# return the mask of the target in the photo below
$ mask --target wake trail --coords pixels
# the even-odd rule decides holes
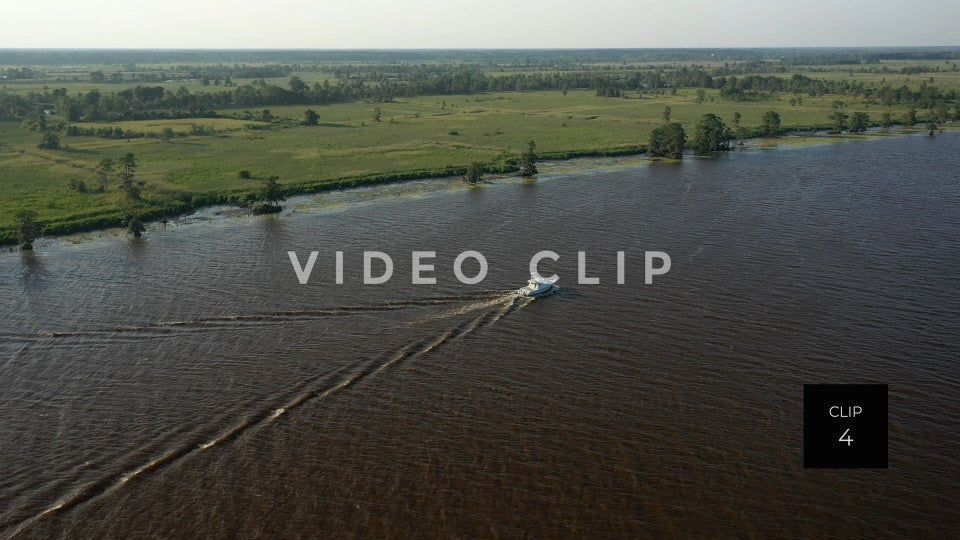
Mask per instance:
[[[146,335],[151,334],[167,335],[177,333],[184,329],[195,329],[212,330],[229,329],[237,323],[280,323],[294,321],[306,321],[331,317],[341,317],[366,313],[387,312],[416,307],[438,306],[501,297],[505,291],[487,290],[470,294],[443,296],[420,299],[386,302],[381,304],[337,306],[310,310],[289,310],[247,314],[213,316],[182,320],[164,321],[142,325],[118,326],[109,328],[88,330],[43,331],[34,333],[0,333],[0,337],[10,340],[31,341],[47,338],[66,338],[108,336],[130,334]]]
[[[120,488],[144,475],[157,471],[185,458],[225,446],[253,429],[266,427],[301,407],[352,387],[405,361],[428,355],[443,346],[473,333],[479,328],[491,326],[509,314],[529,304],[534,298],[517,298],[512,292],[496,291],[485,291],[478,294],[386,303],[371,307],[438,305],[447,303],[480,300],[460,309],[452,310],[436,318],[444,318],[485,310],[479,315],[448,329],[435,338],[414,341],[371,362],[360,362],[332,373],[320,375],[300,382],[298,386],[310,385],[311,389],[297,393],[288,393],[279,406],[265,408],[249,416],[215,437],[198,437],[179,445],[142,465],[89,483],[26,520],[0,523],[0,530],[13,527],[8,537],[13,538],[25,532],[41,520],[69,510]],[[286,316],[291,313],[303,314],[299,312],[277,312],[260,316]],[[223,320],[223,318],[208,318],[207,320]],[[325,314],[331,310],[320,310]],[[342,377],[344,371],[351,372]]]

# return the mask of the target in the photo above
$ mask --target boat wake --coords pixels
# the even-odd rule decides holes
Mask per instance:
[[[124,331],[171,328],[249,320],[285,321],[294,318],[306,318],[374,311],[386,311],[416,306],[463,304],[422,322],[474,315],[431,338],[416,340],[369,361],[362,361],[330,373],[326,373],[295,383],[296,390],[274,396],[276,404],[246,417],[214,437],[196,437],[170,449],[148,462],[86,484],[28,519],[0,524],[0,535],[15,537],[27,531],[40,521],[71,509],[125,486],[144,475],[157,471],[179,460],[225,447],[246,433],[267,427],[309,403],[321,400],[335,393],[344,391],[391,369],[404,362],[429,355],[444,346],[461,339],[482,328],[491,326],[533,302],[534,298],[519,297],[512,291],[486,291],[472,295],[441,297],[419,300],[392,302],[374,306],[354,306],[308,311],[285,311],[246,316],[214,317],[184,321],[165,322],[113,331]],[[40,334],[45,337],[66,337],[74,335],[91,335],[92,331],[68,333]]]
[[[191,330],[223,330],[241,327],[245,324],[272,323],[281,323],[297,321],[307,321],[332,317],[345,317],[368,313],[397,311],[412,308],[462,304],[466,302],[475,302],[465,308],[455,310],[449,314],[454,315],[480,309],[488,303],[495,304],[501,302],[506,293],[498,290],[488,290],[469,294],[387,302],[382,304],[338,306],[309,310],[290,310],[245,314],[212,316],[185,320],[163,321],[147,324],[85,330],[44,331],[33,333],[0,333],[0,338],[10,341],[36,341],[48,338],[102,337],[109,336],[122,339],[125,334],[129,334],[135,339],[156,335],[163,336]]]

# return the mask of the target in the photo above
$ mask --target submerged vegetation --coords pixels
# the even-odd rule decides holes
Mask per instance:
[[[283,197],[298,193],[431,176],[482,177],[483,172],[537,175],[536,160],[636,153],[679,159],[685,149],[707,152],[725,150],[749,137],[773,137],[790,130],[826,130],[859,133],[871,127],[943,125],[960,117],[958,50],[811,50],[647,51],[235,51],[228,63],[215,51],[1,51],[0,62],[0,243],[19,240],[19,211],[32,212],[37,235],[126,224],[131,214],[142,220],[183,212],[208,203],[236,203],[261,211],[276,211]]]

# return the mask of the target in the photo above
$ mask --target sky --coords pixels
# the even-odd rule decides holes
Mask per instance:
[[[298,48],[339,49],[362,48],[635,48],[658,47],[784,47],[960,45],[955,24],[960,18],[960,0],[475,0],[468,2],[453,0],[257,0],[163,0],[152,2],[129,0],[0,0],[0,48]]]

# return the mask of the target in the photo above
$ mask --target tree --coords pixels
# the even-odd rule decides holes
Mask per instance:
[[[928,131],[928,135],[933,136],[936,132],[938,128],[936,123],[931,121],[926,124],[926,127]]]
[[[941,101],[936,108],[936,112],[935,117],[940,124],[945,124],[949,117],[948,108],[946,102]]]
[[[704,89],[700,88],[696,90],[697,99],[697,103],[702,103],[705,101],[706,93]]]
[[[853,113],[850,119],[850,131],[854,133],[864,133],[868,127],[870,122],[868,113],[858,111]]]
[[[105,191],[108,183],[108,177],[114,170],[114,164],[112,160],[108,158],[106,158],[97,163],[94,169],[99,182],[100,188],[101,191]]]
[[[177,135],[171,127],[165,127],[161,133],[161,139],[165,141],[169,141]]]
[[[129,198],[133,200],[139,200],[141,197],[141,188],[145,182],[139,182],[139,185],[135,185],[133,180],[138,163],[133,153],[128,153],[118,159],[118,164],[120,169],[117,173],[121,180],[121,188],[126,191]]]
[[[884,112],[881,117],[880,124],[885,129],[889,128],[893,124],[891,112]]]
[[[904,120],[906,127],[911,127],[917,123],[917,109],[912,105],[904,115]]]
[[[55,150],[61,147],[59,135],[55,132],[51,130],[45,130],[37,147],[41,149]]]
[[[463,180],[471,183],[476,183],[482,180],[485,170],[483,165],[479,162],[470,162],[465,173]]]
[[[732,137],[730,130],[722,121],[718,116],[712,113],[709,113],[702,116],[696,125],[692,145],[698,153],[703,153],[729,150],[729,141]]]
[[[289,86],[292,91],[298,93],[304,93],[308,89],[308,85],[298,76],[294,75],[289,78]]]
[[[141,234],[146,231],[146,228],[141,221],[137,217],[133,216],[128,219],[128,233],[133,235],[135,238],[139,238],[143,235]]]
[[[117,173],[121,180],[123,189],[129,189],[133,183],[133,178],[138,164],[133,153],[127,153],[117,160],[120,169]]]
[[[72,122],[76,122],[80,121],[82,114],[82,108],[78,103],[72,100],[68,102],[64,102],[65,98],[61,98],[61,104],[58,104],[58,107],[67,118],[68,121]]]
[[[664,123],[670,123],[672,110],[670,106],[665,106],[665,107],[662,113],[662,116]]]
[[[278,176],[269,176],[265,182],[262,196],[262,200],[271,204],[275,205],[278,203],[286,200],[282,189],[282,185],[278,182],[279,178]]]
[[[742,146],[746,134],[745,129],[741,126],[742,116],[740,112],[734,112],[733,115],[734,131],[734,135],[738,142],[738,145]]]
[[[762,115],[761,122],[761,127],[765,136],[775,136],[780,133],[781,125],[781,119],[779,114],[773,110],[768,110]]]
[[[39,232],[39,227],[35,220],[37,216],[35,212],[28,210],[21,210],[15,214],[18,223],[16,232],[18,242],[22,250],[33,250],[32,244]]]
[[[654,129],[651,133],[647,153],[652,157],[667,157],[675,159],[682,159],[682,153],[686,143],[686,135],[681,124],[677,123],[669,123]]]
[[[841,132],[847,128],[847,120],[849,116],[845,111],[846,104],[840,100],[835,100],[832,105],[832,111],[829,116],[833,123],[835,132]]]
[[[307,109],[304,114],[304,119],[302,122],[303,125],[313,126],[318,125],[319,121],[319,114],[315,111],[311,109]]]
[[[374,109],[373,120],[376,122],[381,122],[382,118],[381,108],[377,107]]]
[[[535,150],[536,143],[532,140],[528,142],[527,149],[521,156],[520,161],[520,175],[524,177],[530,177],[536,175],[538,171],[536,166],[537,158]]]
[[[279,184],[279,176],[269,176],[265,181],[262,190],[258,197],[259,203],[254,206],[254,211],[258,213],[272,213],[281,211],[282,207],[279,203],[285,201],[285,197],[282,184]]]

